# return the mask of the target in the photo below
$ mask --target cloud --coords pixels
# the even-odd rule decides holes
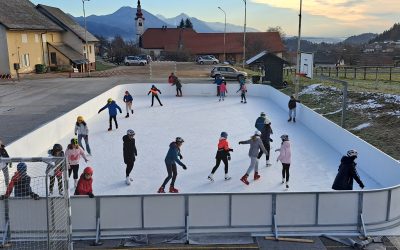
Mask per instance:
[[[371,22],[380,20],[381,13],[387,13],[388,10],[396,10],[400,9],[400,0],[382,0],[378,1],[374,0],[303,0],[303,13],[319,16],[323,16],[335,20],[341,24],[344,24],[354,26],[359,22]],[[300,0],[250,0],[251,2],[269,5],[273,7],[290,9],[297,11],[299,10]]]

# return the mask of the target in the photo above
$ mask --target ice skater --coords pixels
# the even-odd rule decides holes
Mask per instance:
[[[73,138],[68,146],[66,151],[65,154],[67,160],[68,170],[68,177],[70,177],[72,172],[73,172],[74,185],[76,188],[78,180],[79,163],[82,156],[86,163],[88,160],[85,155],[84,150],[79,146],[77,138]]]
[[[225,166],[224,170],[225,174],[225,180],[230,180],[231,178],[228,174],[228,163],[231,159],[230,152],[234,152],[232,151],[234,150],[229,147],[229,143],[227,139],[228,135],[227,132],[222,132],[219,139],[218,148],[216,155],[216,164],[213,168],[210,175],[209,174],[208,178],[210,181],[214,181],[214,177],[213,177],[222,160]]]
[[[279,151],[280,155],[278,157],[276,162],[281,161],[282,165],[282,184],[284,184],[286,180],[286,189],[290,188],[289,187],[289,175],[290,177],[289,170],[291,162],[291,146],[288,135],[285,134],[280,137],[282,141],[281,146],[280,148],[275,150],[275,152]]]
[[[290,99],[288,103],[289,113],[289,117],[288,122],[292,121],[292,117],[293,118],[293,122],[296,122],[296,109],[297,103],[300,103],[300,100],[298,100],[292,95],[291,94]]]
[[[175,182],[177,175],[177,170],[176,163],[178,163],[185,170],[187,169],[186,165],[179,160],[183,159],[183,158],[180,152],[180,148],[182,145],[184,141],[181,137],[177,137],[175,141],[170,143],[168,152],[165,159],[166,168],[167,168],[168,175],[165,179],[161,187],[159,188],[158,193],[165,193],[165,187],[172,177],[172,179],[169,190],[170,193],[177,193],[180,191],[174,187]]]
[[[120,113],[122,113],[122,109],[111,99],[113,98],[109,98],[107,101],[107,104],[98,111],[99,114],[102,111],[107,108],[109,112],[109,126],[108,131],[111,131],[112,129],[112,120],[114,120],[115,126],[117,130],[118,128],[118,124],[116,118],[117,114],[117,110],[119,110]]]
[[[127,130],[127,134],[123,136],[123,152],[124,162],[126,165],[126,184],[129,185],[131,184],[132,178],[130,178],[130,174],[132,170],[134,165],[135,159],[137,156],[137,150],[135,144],[135,140],[134,135],[135,137],[135,133],[132,129],[128,129],[130,130]]]
[[[9,164],[4,163],[0,163],[0,167],[2,170],[4,177],[4,182],[7,183],[9,182],[9,175],[7,169],[6,170],[7,164],[10,168],[12,167],[12,163],[7,163]],[[0,139],[0,157],[5,158],[9,158],[9,155],[5,147],[6,147]]]
[[[219,100],[220,102],[222,97],[222,101],[224,101],[225,95],[227,92],[228,94],[226,82],[224,79],[222,83],[219,87],[219,91],[220,97],[219,95]]]
[[[74,195],[87,195],[91,198],[94,198],[93,190],[92,186],[93,180],[92,176],[93,174],[93,168],[88,166],[89,167],[86,167],[81,175],[75,191]]]
[[[56,178],[57,180],[59,195],[63,195],[63,185],[62,181],[63,171],[62,163],[57,164],[56,166],[54,162],[52,162],[48,164],[48,169],[51,169],[49,173],[50,182],[49,189],[49,194],[52,195],[55,181]],[[64,157],[63,147],[59,144],[54,144],[52,149],[48,150],[49,156],[50,157]]]
[[[169,81],[171,84],[171,86],[176,86],[176,96],[178,97],[182,97],[182,84],[179,78],[172,72],[170,76],[169,77]]]
[[[161,95],[161,91],[157,88],[156,89],[155,85],[152,85],[151,89],[150,90],[147,95],[149,95],[151,92],[152,96],[152,102],[151,107],[152,107],[154,103],[154,99],[155,97],[158,101],[160,105],[160,106],[164,106],[163,105],[160,100],[157,93],[160,93]]]
[[[132,96],[129,92],[130,91],[125,91],[125,94],[123,100],[126,106],[126,113],[127,113],[125,117],[126,118],[128,118],[129,116],[130,111],[133,115],[134,112],[132,108],[133,97]]]
[[[30,197],[36,200],[39,200],[39,195],[33,192],[30,184],[31,182],[31,178],[27,173],[27,167],[26,163],[22,162],[20,162],[17,166],[17,170],[11,180],[8,186],[5,194],[0,196],[0,200],[3,200],[9,198],[14,188],[14,197],[19,198]]]
[[[266,167],[272,166],[271,165],[269,158],[270,160],[270,148],[271,150],[270,142],[274,142],[273,141],[271,137],[271,133],[272,135],[273,133],[271,126],[271,123],[267,117],[264,122],[266,122],[265,123],[261,131],[261,139],[266,150],[267,150],[268,154],[266,154]],[[257,157],[259,160],[263,154],[263,152],[261,149]]]
[[[247,89],[245,84],[240,84],[239,90],[235,93],[238,93],[240,90],[241,94],[241,103],[247,103],[246,96]]]
[[[249,140],[245,141],[240,141],[239,144],[250,144],[250,148],[248,154],[251,160],[250,166],[249,167],[245,175],[244,174],[240,180],[247,185],[249,185],[248,177],[252,170],[254,169],[254,180],[258,180],[261,176],[258,173],[258,159],[257,157],[260,149],[266,154],[268,154],[260,138],[261,133],[259,132],[261,131],[255,131],[254,135]]]
[[[255,124],[255,128],[257,128],[257,130],[261,132],[263,130],[264,126],[266,123],[267,118],[265,113],[263,112],[261,112],[259,117],[256,120]]]
[[[74,129],[75,135],[79,136],[78,137],[78,142],[79,146],[83,148],[82,142],[82,138],[84,139],[86,147],[86,150],[89,155],[91,155],[91,151],[88,138],[89,130],[87,124],[84,120],[83,116],[78,116],[77,119],[77,121],[75,125],[75,131]]]
[[[356,150],[349,150],[348,152],[347,150],[347,155],[342,157],[341,159],[341,163],[339,167],[337,176],[336,177],[332,186],[332,189],[337,190],[353,190],[353,178],[358,183],[361,189],[363,189],[364,185],[359,176],[356,168],[357,164],[355,161],[356,157],[357,159],[358,154]]]
[[[225,79],[225,78],[220,75],[218,75],[215,77],[214,84],[218,85],[217,86],[217,96],[220,96],[220,86]]]

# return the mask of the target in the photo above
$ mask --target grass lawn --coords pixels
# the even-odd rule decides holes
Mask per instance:
[[[105,64],[97,60],[96,61],[96,71],[102,71],[114,68],[117,66]]]

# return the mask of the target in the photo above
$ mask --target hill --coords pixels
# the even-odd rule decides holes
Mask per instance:
[[[381,34],[380,34],[376,37],[369,42],[371,43],[375,42],[394,41],[399,41],[400,39],[400,23],[395,23],[390,29],[385,31]]]
[[[378,34],[370,33],[363,33],[363,34],[351,36],[344,40],[343,43],[348,44],[359,45],[368,43],[370,40],[376,38]]]

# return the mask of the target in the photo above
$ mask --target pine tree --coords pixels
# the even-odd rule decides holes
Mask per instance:
[[[185,23],[183,19],[184,18],[182,18],[178,27],[179,28],[184,28],[185,27]]]
[[[193,29],[193,25],[189,18],[188,17],[185,21],[185,28],[189,28]]]

